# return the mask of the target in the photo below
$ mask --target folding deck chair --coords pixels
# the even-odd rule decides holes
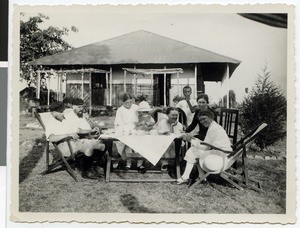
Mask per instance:
[[[262,191],[261,185],[259,181],[252,178],[248,176],[247,161],[246,150],[257,137],[258,137],[259,133],[267,127],[267,123],[263,123],[258,127],[253,130],[235,144],[233,146],[233,152],[223,150],[206,143],[202,143],[208,146],[212,149],[221,151],[228,154],[227,156],[228,160],[226,167],[224,167],[222,172],[214,173],[208,172],[200,178],[194,183],[190,183],[189,187],[194,186],[198,184],[204,180],[211,174],[218,174],[222,178],[231,184],[235,187],[241,190],[244,189],[239,185],[243,183],[246,187],[251,188],[257,191]],[[241,157],[242,161],[242,170],[237,170],[231,166]],[[199,170],[200,165],[198,161],[197,166]],[[234,174],[228,173],[230,169]]]
[[[151,115],[155,122],[159,121],[158,120],[158,115],[159,113],[163,113],[163,109],[159,107],[157,107],[153,108],[153,110],[151,111]]]
[[[74,171],[71,167],[69,163],[69,162],[74,161],[75,161],[75,157],[70,143],[71,137],[68,137],[58,142],[52,142],[53,145],[60,157],[60,159],[56,161],[52,162],[52,164],[50,164],[49,160],[49,156],[50,152],[49,147],[50,142],[47,139],[46,142],[45,150],[46,156],[46,170],[41,174],[47,174],[56,170],[60,168],[65,168],[68,173],[73,177],[76,182],[78,182],[78,180]],[[34,114],[37,119],[45,131],[46,127],[45,125],[50,118],[53,118],[51,112],[39,113],[35,111]],[[62,142],[65,141],[68,143],[68,147],[70,151],[70,156],[68,157],[64,157],[62,151],[58,148],[58,144]]]

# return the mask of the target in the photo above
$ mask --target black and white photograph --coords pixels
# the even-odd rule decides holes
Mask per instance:
[[[139,222],[253,222],[288,223],[295,222],[295,191],[294,68],[294,8],[290,5],[277,4],[247,5],[195,5],[42,5],[38,6],[14,5],[13,20],[12,121],[11,166],[12,196],[11,217],[12,221],[39,222],[50,221]]]

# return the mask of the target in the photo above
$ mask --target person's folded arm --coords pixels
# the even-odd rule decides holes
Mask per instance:
[[[147,123],[148,126],[154,126],[156,122],[155,122],[153,118],[151,117],[150,121],[148,122]]]
[[[100,132],[100,131],[99,127],[95,127],[92,129],[83,129],[78,127],[76,133],[79,134],[88,134],[93,133]]]
[[[191,112],[194,113],[199,110],[198,107],[198,105],[194,105],[192,108],[193,111]]]
[[[92,130],[90,129],[83,129],[78,127],[76,131],[77,134],[87,134],[92,133]]]
[[[91,128],[95,128],[100,126],[99,125],[91,120],[89,114],[88,113],[84,113],[83,116],[83,117],[87,122],[90,126]]]
[[[196,112],[190,125],[186,128],[185,132],[189,133],[189,132],[193,131],[196,127],[198,123],[197,120],[197,118],[198,112]]]
[[[56,135],[54,134],[49,135],[48,139],[49,139],[50,142],[58,142],[65,139],[69,137],[72,137],[73,139],[77,139],[80,137],[75,133],[71,133],[69,134]]]
[[[205,145],[201,145],[201,143],[202,141],[197,138],[193,138],[192,140],[191,138],[191,145],[197,148],[198,149],[202,150],[206,150],[210,148],[209,147]]]
[[[224,132],[226,131],[223,131],[217,134],[216,135],[213,143],[210,143],[214,146],[223,150],[232,151],[231,144],[229,139],[226,133]]]

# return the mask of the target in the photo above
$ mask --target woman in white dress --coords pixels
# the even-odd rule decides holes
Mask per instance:
[[[116,134],[122,135],[126,135],[133,131],[135,128],[136,124],[138,121],[138,117],[137,112],[138,106],[135,104],[133,104],[133,98],[131,94],[129,93],[123,93],[120,98],[122,102],[122,106],[117,109],[115,121],[114,123],[115,129]],[[116,145],[119,153],[125,160],[126,158],[126,169],[130,169],[131,167],[131,159],[127,157],[133,156],[133,152],[131,148],[120,142],[116,142]]]

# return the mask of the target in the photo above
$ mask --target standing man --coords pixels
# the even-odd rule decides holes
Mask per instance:
[[[190,125],[192,121],[194,116],[195,108],[197,107],[197,103],[196,100],[192,99],[191,98],[192,91],[191,87],[187,85],[183,87],[183,94],[185,98],[184,100],[179,101],[176,107],[180,108],[185,112],[187,119],[187,126],[189,126]]]

